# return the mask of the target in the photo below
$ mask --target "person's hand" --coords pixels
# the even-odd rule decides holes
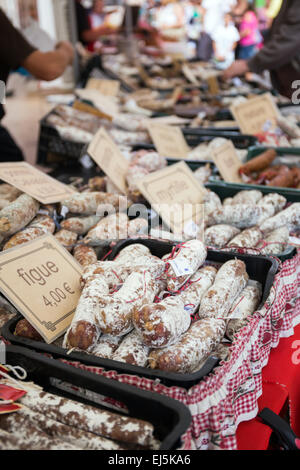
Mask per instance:
[[[69,60],[69,64],[72,64],[74,57],[75,51],[73,46],[70,42],[66,41],[61,41],[56,45],[56,49],[59,50],[61,50],[68,56]]]
[[[222,78],[226,80],[237,76],[241,76],[246,74],[249,70],[248,64],[246,60],[237,60],[226,70],[225,71],[222,77]]]

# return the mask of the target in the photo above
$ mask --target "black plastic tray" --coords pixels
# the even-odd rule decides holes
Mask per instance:
[[[239,132],[233,131],[215,130],[197,129],[188,129],[182,128],[183,133],[189,146],[193,148],[197,147],[199,144],[212,141],[215,138],[221,137],[232,141],[236,148],[241,149],[245,149],[251,148],[257,144],[257,139],[253,136],[240,134]],[[199,160],[179,159],[167,157],[168,163],[177,163],[184,160],[190,167],[196,169],[208,163],[215,167],[213,160]],[[147,150],[155,150],[155,145],[146,143],[148,144],[142,143],[137,143],[132,146],[132,151]],[[195,164],[199,164],[196,168]]]
[[[99,408],[105,408],[100,405],[85,398],[72,395],[56,388],[51,379],[55,378],[76,386],[116,400],[123,403],[129,412],[129,416],[150,422],[154,426],[155,437],[161,441],[160,450],[177,450],[181,445],[181,437],[188,429],[192,421],[189,409],[180,402],[158,394],[141,390],[133,386],[125,384],[85,371],[81,370],[27,349],[16,346],[6,346],[6,352],[7,364],[24,367],[28,375],[28,379],[43,387],[45,391],[70,398],[76,401]]]
[[[84,143],[80,143],[65,139],[61,137],[55,127],[47,123],[48,116],[54,111],[50,111],[40,122],[40,126],[38,146],[37,163],[40,165],[55,165],[55,163],[59,163],[61,165],[70,165],[70,161],[75,162],[81,158],[85,145]],[[56,157],[53,161],[49,160],[49,154],[55,155]]]
[[[34,341],[24,338],[14,336],[15,327],[21,316],[14,318],[4,325],[2,329],[2,336],[13,344],[31,348],[37,351],[50,354],[54,357],[64,358],[70,361],[78,361],[85,364],[101,367],[107,370],[114,370],[121,374],[130,374],[155,380],[159,379],[161,383],[167,386],[179,386],[188,389],[197,384],[212,371],[220,362],[218,358],[212,355],[207,360],[201,369],[195,373],[189,374],[168,373],[160,370],[152,370],[148,368],[135,366],[111,360],[104,359],[83,353],[75,352],[67,353],[67,351],[61,348],[41,342]],[[274,259],[261,256],[246,255],[216,251],[208,251],[207,261],[223,263],[233,259],[240,259],[245,262],[250,279],[257,280],[262,284],[263,292],[261,304],[259,308],[266,302],[276,274],[278,269],[278,262]],[[176,243],[171,243],[154,240],[125,240],[118,243],[114,248],[107,260],[113,260],[123,248],[134,243],[140,243],[148,247],[155,256],[162,257],[166,254],[171,252]]]
[[[218,195],[222,201],[226,198],[232,197],[236,195],[240,190],[227,183],[220,184],[208,183],[204,186]],[[296,253],[296,248],[291,246],[286,249],[281,255],[275,255],[281,262],[283,262],[294,257]],[[271,192],[269,187],[263,186],[260,190],[264,195],[268,194]],[[285,196],[288,202],[295,202],[293,197],[289,194]]]

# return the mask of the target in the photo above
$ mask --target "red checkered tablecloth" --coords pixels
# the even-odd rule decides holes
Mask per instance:
[[[300,323],[300,250],[294,258],[283,263],[276,278],[267,301],[263,308],[252,316],[248,323],[237,335],[231,347],[231,354],[229,360],[220,364],[212,373],[198,384],[189,390],[178,387],[166,387],[157,381],[124,374],[120,375],[113,371],[105,371],[100,368],[86,366],[79,363],[67,362],[74,366],[125,383],[150,391],[162,394],[174,399],[179,400],[188,406],[192,415],[192,425],[183,438],[183,449],[237,449],[236,430],[239,423],[251,419],[256,416],[258,410],[257,401],[262,393],[262,369],[268,362],[270,351],[278,345],[281,337],[288,337],[293,335],[294,327]]]

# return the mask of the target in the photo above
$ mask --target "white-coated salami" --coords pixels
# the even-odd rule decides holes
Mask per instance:
[[[124,362],[129,364],[138,366],[145,367],[147,363],[150,350],[144,343],[141,338],[135,330],[125,337],[116,351],[113,355],[112,359],[119,362]]]
[[[141,273],[135,272],[128,277],[119,291],[112,295],[102,295],[100,299],[99,308],[96,315],[96,321],[102,333],[117,336],[124,336],[133,329],[132,316],[133,311],[140,308],[145,304],[153,301],[158,290],[158,286],[149,273],[145,271]]]
[[[168,282],[167,288],[169,292],[174,292],[178,291],[192,275],[194,275],[199,268],[204,264],[207,254],[207,250],[205,246],[201,241],[197,240],[191,240],[181,245],[178,253],[177,253],[168,261],[169,265],[167,272]],[[178,272],[189,272],[186,274],[178,275]],[[175,272],[176,266],[179,268],[179,271]]]
[[[241,204],[247,204],[245,205],[251,204],[255,205],[262,199],[263,195],[260,191],[256,190],[245,190],[237,193],[232,199],[231,203],[232,205]]]
[[[185,374],[192,373],[199,364],[216,346],[224,338],[225,328],[225,321],[213,318],[207,318],[195,322],[185,334],[181,338],[178,343],[166,348],[154,350],[150,353],[149,360],[149,364],[152,369],[158,369],[166,371]]]
[[[152,348],[157,348],[166,347],[178,341],[183,333],[187,331],[191,322],[191,317],[197,310],[203,295],[213,283],[216,273],[216,269],[212,267],[204,267],[197,272],[191,279],[191,284],[179,294],[173,297],[168,297],[159,303],[149,305],[145,305],[142,309],[133,311],[133,322],[135,327],[145,344]]]
[[[261,300],[262,291],[262,287],[260,283],[256,281],[249,281],[247,286],[243,290],[240,295],[236,300],[230,310],[228,317],[229,320],[226,326],[226,336],[232,340],[237,331],[245,325],[245,321],[249,316],[253,314],[259,305]]]
[[[39,209],[39,203],[31,197],[26,194],[23,194],[17,199],[6,207],[0,211],[0,236],[7,237],[12,235],[21,230],[29,224],[33,220],[37,213]]]
[[[259,207],[260,206],[271,205],[274,207],[274,213],[271,215],[274,215],[283,210],[286,205],[287,201],[285,197],[279,194],[275,193],[271,193],[266,195],[258,202]]]
[[[274,230],[283,226],[287,226],[290,231],[296,230],[300,228],[300,203],[294,203],[286,209],[272,217],[266,220],[261,224],[260,228],[264,233],[268,233]]]
[[[228,246],[233,247],[250,248],[254,248],[262,238],[262,233],[258,227],[253,227],[243,231],[238,235],[232,239],[228,245]]]
[[[240,229],[229,225],[219,224],[221,225],[210,226],[205,232],[205,242],[207,246],[211,246],[221,248],[225,247],[228,243],[233,238],[240,233]]]
[[[242,204],[238,204],[234,205],[227,205],[216,211],[211,218],[210,225],[221,224],[232,225],[238,228],[242,229],[249,228],[257,224],[260,219],[264,213],[263,208],[256,205]]]
[[[261,250],[261,254],[266,255],[279,255],[283,253],[287,249],[289,240],[289,230],[287,226],[283,226],[269,233],[262,242],[256,246]]]
[[[248,275],[246,271],[246,267],[244,262],[240,260],[230,260],[224,264],[219,270],[216,276],[214,284],[206,293],[203,297],[200,305],[199,312],[200,318],[219,318],[226,319],[233,303],[237,297],[247,284],[248,280]]]

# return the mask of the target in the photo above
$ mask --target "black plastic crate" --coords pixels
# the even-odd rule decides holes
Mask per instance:
[[[193,149],[202,143],[208,143],[215,138],[221,137],[232,141],[235,147],[239,149],[247,149],[256,145],[257,141],[256,137],[242,134],[236,131],[228,131],[213,129],[215,130],[209,130],[197,128],[193,129],[188,129],[182,128],[187,144]],[[199,160],[179,159],[168,157],[167,159],[169,163],[177,163],[184,160],[189,165],[191,164],[195,169],[208,163],[215,167],[213,160]],[[132,148],[133,151],[146,150],[155,150],[154,144],[146,144],[141,142],[133,145]],[[197,168],[194,167],[197,163]]]
[[[37,163],[41,165],[49,165],[57,163],[65,165],[69,165],[73,162],[80,159],[86,144],[67,140],[61,137],[55,127],[47,123],[47,118],[52,112],[51,110],[40,122],[40,127],[38,147]],[[48,158],[50,153],[58,157],[52,161]]]
[[[99,408],[105,408],[94,401],[67,393],[56,387],[53,378],[67,383],[118,401],[125,405],[128,411],[124,416],[128,416],[150,422],[154,426],[155,437],[161,441],[160,450],[175,450],[181,447],[181,438],[190,426],[192,418],[189,409],[180,402],[158,394],[141,390],[135,387],[85,371],[79,369],[30,350],[16,346],[6,346],[6,357],[8,365],[20,366],[26,370],[29,380],[43,387],[46,392],[69,398],[73,400]],[[114,413],[123,414],[114,410]]]
[[[73,352],[69,353],[65,350],[56,346],[15,336],[14,333],[18,321],[23,317],[17,316],[4,325],[2,329],[2,336],[13,344],[31,348],[37,351],[49,354],[56,358],[60,357],[72,361],[77,361],[89,365],[115,371],[121,374],[128,374],[155,380],[159,379],[161,383],[167,386],[179,386],[188,389],[197,384],[205,377],[210,374],[219,363],[219,359],[215,356],[211,355],[200,370],[192,374],[187,374],[169,373],[162,371],[132,365],[98,357],[81,352]],[[239,259],[245,262],[250,279],[259,281],[262,284],[263,292],[261,304],[259,308],[263,306],[269,295],[279,264],[275,259],[266,257],[216,251],[208,251],[207,261],[221,263],[234,259]],[[135,243],[140,243],[148,247],[154,256],[162,257],[171,252],[176,243],[172,243],[146,239],[131,240],[120,241],[113,249],[111,255],[106,259],[113,260],[123,248]]]

